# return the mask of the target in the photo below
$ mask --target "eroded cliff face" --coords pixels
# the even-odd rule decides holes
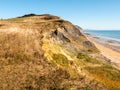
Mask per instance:
[[[29,14],[31,15],[27,15],[17,18],[2,20],[0,22],[0,86],[1,90],[8,90],[6,89],[13,90],[89,90],[87,89],[92,90],[90,89],[97,90],[104,90],[108,88],[110,84],[107,85],[103,80],[102,82],[99,78],[95,78],[94,74],[91,74],[91,67],[93,71],[95,67],[100,67],[106,66],[104,63],[88,55],[88,54],[99,53],[99,52],[93,44],[89,41],[87,39],[80,31],[80,28],[79,28],[75,26],[71,23],[60,18],[60,17],[49,15],[50,14],[39,15]],[[115,85],[119,87],[119,83]]]

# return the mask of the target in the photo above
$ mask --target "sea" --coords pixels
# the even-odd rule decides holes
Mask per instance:
[[[95,37],[102,39],[106,41],[112,41],[118,43],[120,43],[120,30],[85,30],[84,33],[89,34]]]

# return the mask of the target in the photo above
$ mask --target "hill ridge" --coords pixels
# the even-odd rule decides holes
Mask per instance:
[[[120,90],[119,89],[119,77],[117,76],[120,72],[116,69],[101,60],[101,58],[97,58],[92,56],[93,55],[100,55],[99,51],[98,50],[94,45],[94,44],[90,42],[82,32],[82,28],[79,27],[74,25],[70,22],[62,19],[60,17],[47,14],[39,15],[32,14],[28,14],[20,17],[2,20],[0,20],[0,56],[0,84],[1,90],[8,90],[6,89],[15,90],[70,90],[106,90],[112,88]],[[107,77],[111,71],[113,73],[111,77]],[[103,71],[105,71],[105,75],[103,77],[102,75]],[[105,78],[102,81],[101,78]],[[106,80],[108,81],[106,84]],[[112,78],[113,80],[110,79]],[[113,85],[115,84],[116,86]]]

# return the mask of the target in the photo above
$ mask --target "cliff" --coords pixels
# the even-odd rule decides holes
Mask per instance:
[[[108,75],[112,70],[116,73],[120,73],[119,71],[110,66],[104,62],[93,57],[91,55],[95,54],[93,55],[99,54],[99,53],[98,49],[81,33],[82,28],[78,27],[74,25],[70,22],[62,19],[60,17],[47,14],[41,15],[29,14],[31,15],[26,15],[21,17],[3,20],[0,21],[0,86],[1,90],[8,90],[6,89],[13,90],[105,90],[111,88],[115,88],[116,90],[120,88],[119,86],[120,82],[116,78],[112,80],[108,78],[109,83],[106,83],[106,81],[100,79],[103,78],[103,79],[108,77],[102,77],[102,70],[104,69],[106,75]],[[116,86],[109,84],[115,82]],[[95,73],[100,77],[96,77],[94,73]],[[118,75],[120,74],[115,74]]]

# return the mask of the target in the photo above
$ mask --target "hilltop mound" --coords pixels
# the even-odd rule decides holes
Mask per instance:
[[[62,19],[60,17],[47,14],[42,15],[28,14],[30,15],[25,15],[21,17],[3,20],[0,21],[0,86],[1,90],[8,90],[6,89],[13,90],[93,90],[105,90],[110,88],[119,89],[119,83],[116,78],[114,78],[113,82],[112,80],[106,77],[112,69],[114,73],[118,76],[120,72],[101,61],[89,55],[94,54],[99,54],[99,52],[97,48],[81,33],[82,28],[79,27],[74,25],[70,22]],[[104,69],[106,75],[103,78],[102,75],[102,69]],[[99,77],[95,76],[94,73],[95,72]],[[105,80],[106,80],[110,81],[107,84]],[[100,71],[96,72],[96,68]],[[116,85],[115,87],[113,84],[114,82]],[[102,77],[104,80],[101,80],[101,76]]]

